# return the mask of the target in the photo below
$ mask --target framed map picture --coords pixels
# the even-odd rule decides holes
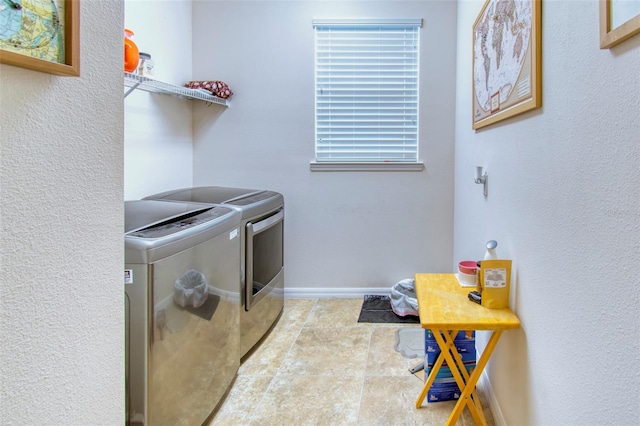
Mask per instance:
[[[637,34],[640,34],[640,0],[600,0],[600,48],[603,49],[609,48]]]
[[[0,0],[0,63],[21,67],[43,72],[65,76],[80,76],[79,55],[79,0]]]
[[[473,26],[473,79],[472,126],[476,130],[541,106],[541,0],[487,0]]]

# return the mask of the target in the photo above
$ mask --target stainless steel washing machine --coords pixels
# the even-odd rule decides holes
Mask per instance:
[[[234,207],[242,212],[241,227],[241,275],[240,286],[243,296],[241,314],[241,352],[242,358],[263,338],[279,318],[284,306],[284,198],[282,194],[273,191],[213,186],[205,186],[173,190],[150,196],[145,199],[169,200],[183,202],[210,203]]]
[[[241,214],[234,208],[199,204],[142,200],[125,202],[126,380],[127,425],[202,425],[215,410],[233,381],[240,364],[239,308],[241,299],[238,284],[240,277],[240,228]]]

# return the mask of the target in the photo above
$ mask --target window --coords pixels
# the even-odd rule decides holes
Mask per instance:
[[[322,165],[353,164],[355,169],[364,164],[383,166],[390,166],[406,163],[415,165],[418,161],[418,92],[419,70],[419,31],[422,19],[381,20],[363,19],[359,20],[314,20],[315,36],[315,140],[316,162],[312,164],[312,170],[323,169]]]

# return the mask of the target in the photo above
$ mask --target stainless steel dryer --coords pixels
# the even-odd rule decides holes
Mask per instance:
[[[125,202],[126,376],[127,425],[202,425],[212,413],[232,383],[240,363],[239,305],[240,297],[238,286],[240,263],[240,212],[230,207],[145,200]]]
[[[242,212],[241,229],[242,233],[241,244],[241,276],[240,285],[243,296],[241,314],[241,352],[242,358],[264,337],[279,317],[284,305],[284,197],[279,193],[272,191],[212,186],[172,190],[151,196],[145,199],[169,200],[183,202],[210,203],[231,206]]]

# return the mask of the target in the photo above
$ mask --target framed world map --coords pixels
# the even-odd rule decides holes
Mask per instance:
[[[76,76],[80,75],[79,66],[79,0],[0,0],[0,63],[12,65],[48,73],[66,76]]]
[[[473,79],[472,126],[476,130],[541,106],[541,0],[487,0],[473,26]]]

